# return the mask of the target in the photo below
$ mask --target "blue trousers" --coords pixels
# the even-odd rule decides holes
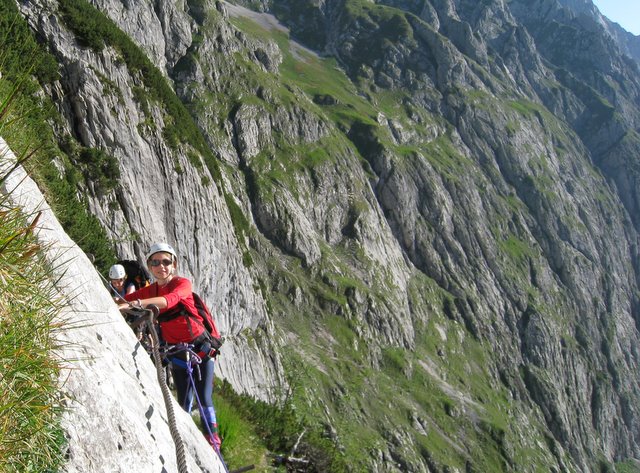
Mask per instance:
[[[196,392],[203,408],[205,417],[204,421],[208,423],[210,428],[217,426],[217,422],[212,398],[213,392],[213,388],[215,361],[211,358],[204,358],[202,362],[199,366],[200,374],[198,374],[198,370],[194,369],[192,375],[194,379]],[[171,369],[173,378],[176,388],[178,401],[185,411],[191,412],[192,403],[194,395],[193,390],[190,384],[187,369],[172,362]]]

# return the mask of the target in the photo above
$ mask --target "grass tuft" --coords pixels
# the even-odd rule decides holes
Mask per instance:
[[[61,327],[58,322],[61,306],[52,275],[52,268],[44,258],[44,250],[33,234],[41,214],[27,215],[12,202],[10,194],[0,192],[0,471],[9,473],[18,472],[37,473],[58,471],[64,460],[65,439],[60,424],[62,401],[58,382],[62,361],[55,356],[58,343],[56,336]],[[15,151],[19,151],[15,160],[9,157],[8,150],[0,149],[0,186],[19,165],[34,159],[43,147],[33,148],[33,136],[41,137],[39,133],[26,134],[20,131],[30,119],[29,107],[24,108],[24,97],[37,89],[35,77],[43,84],[56,77],[56,66],[49,56],[41,54],[34,44],[25,22],[21,21],[13,2],[0,1],[0,54],[0,134],[10,142]],[[28,71],[19,71],[26,58],[30,58],[32,64]],[[6,48],[7,42],[11,42],[16,48]]]
[[[38,216],[25,216],[22,211],[11,204],[9,196],[1,195],[0,201],[0,472],[41,472],[56,471],[63,461],[64,438],[58,422],[61,408],[58,380],[60,360],[55,357],[57,326],[55,321],[60,310],[51,276],[51,269],[42,257],[43,251],[32,232]],[[0,167],[5,168],[6,156],[0,156]],[[4,180],[5,175],[0,175],[0,180]]]

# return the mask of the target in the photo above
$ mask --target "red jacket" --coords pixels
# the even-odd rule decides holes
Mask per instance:
[[[169,283],[163,286],[158,286],[157,282],[148,286],[143,287],[132,293],[125,296],[124,299],[128,301],[135,301],[138,299],[145,299],[159,296],[163,296],[167,302],[167,307],[160,310],[160,321],[162,314],[178,309],[180,305],[191,314],[197,314],[192,293],[192,286],[190,281],[185,278],[176,276],[171,279]],[[169,320],[160,322],[161,333],[164,340],[169,343],[190,342],[204,332],[204,327],[196,316],[187,318],[183,314]]]

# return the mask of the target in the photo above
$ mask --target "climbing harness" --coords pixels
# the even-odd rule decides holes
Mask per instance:
[[[170,345],[165,348],[165,357],[172,363],[177,366],[186,370],[188,376],[190,391],[194,396],[202,422],[205,426],[209,436],[213,435],[201,401],[197,392],[194,377],[194,371],[200,377],[199,366],[202,362],[202,358],[201,353],[195,351],[196,347],[192,344],[181,343],[173,345]],[[213,447],[217,454],[224,468],[227,473],[242,473],[254,469],[255,465],[249,465],[233,470],[229,470],[217,445],[213,443]],[[185,404],[191,404],[192,399],[188,394],[185,398]],[[185,359],[178,358],[177,355],[183,355]]]

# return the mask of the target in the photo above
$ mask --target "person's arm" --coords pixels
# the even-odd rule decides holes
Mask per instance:
[[[167,301],[164,296],[158,296],[149,298],[141,299],[137,299],[122,303],[117,305],[120,310],[127,309],[133,307],[141,308],[145,308],[150,305],[154,305],[161,309],[168,307]]]
[[[149,286],[140,289],[131,294],[124,295],[127,303],[117,305],[119,309],[126,309],[132,306],[136,307],[145,308],[150,305],[155,305],[160,309],[171,308],[177,306],[180,302],[191,294],[192,288],[191,282],[188,279],[180,277],[175,283],[170,292],[162,296],[144,297],[151,291],[146,289],[153,286]]]
[[[159,301],[154,301],[161,303],[156,305],[160,308],[164,308],[159,305],[164,302],[166,305],[166,302],[162,296],[156,297],[150,297],[151,293],[150,288],[152,286],[147,286],[134,291],[130,293],[125,294],[123,300],[118,303],[118,307],[120,310],[127,309],[133,307],[140,307],[142,308],[153,303],[147,301],[158,299],[163,299]],[[137,302],[140,301],[140,304]],[[157,294],[157,288],[156,291]]]
[[[134,284],[133,283],[129,283],[126,288],[125,294],[130,294],[136,291],[136,288]]]

